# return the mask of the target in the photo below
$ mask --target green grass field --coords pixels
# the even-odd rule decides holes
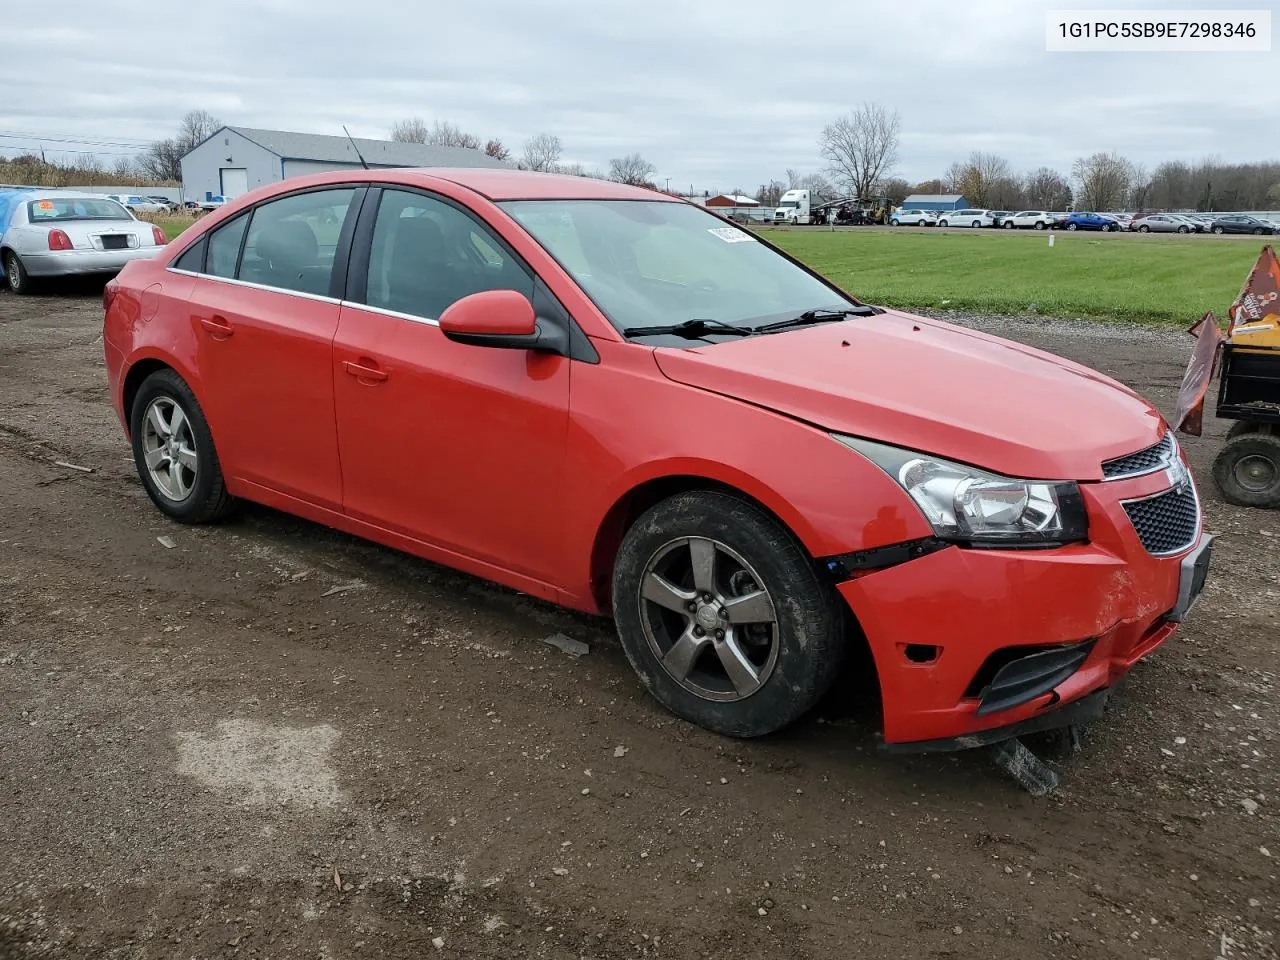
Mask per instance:
[[[1023,313],[1034,303],[1038,314],[1060,317],[1085,317],[1189,325],[1210,308],[1224,323],[1227,309],[1238,293],[1267,238],[1231,239],[1165,236],[1057,233],[1053,249],[1042,232],[871,230],[765,230],[760,234],[864,301],[903,308],[928,307],[1005,314]]]

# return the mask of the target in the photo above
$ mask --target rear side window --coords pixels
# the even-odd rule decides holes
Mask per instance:
[[[340,234],[355,192],[354,188],[313,191],[262,204],[253,211],[238,275],[239,279],[272,287],[319,295],[329,294],[331,276]]]
[[[173,264],[174,269],[183,270],[195,273],[203,272],[204,256],[207,239],[203,237],[181,254]]]
[[[213,276],[228,278],[235,278],[237,264],[241,243],[248,221],[248,214],[243,214],[217,229],[209,236],[206,273]]]

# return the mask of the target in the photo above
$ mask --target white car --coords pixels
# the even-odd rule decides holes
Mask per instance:
[[[890,224],[894,226],[906,225],[913,226],[936,226],[938,222],[937,212],[924,210],[913,209],[900,211],[891,217]]]
[[[100,195],[23,190],[0,193],[0,259],[11,291],[16,294],[30,293],[32,278],[92,274],[113,275],[132,260],[153,257],[167,242],[165,235],[156,225],[141,222],[117,201]]]
[[[1058,218],[1054,213],[1042,210],[1024,210],[1012,214],[1002,219],[1002,227],[1006,229],[1026,229],[1031,228],[1041,230],[1051,227]]]
[[[964,209],[944,212],[939,215],[937,225],[944,227],[952,226],[961,227],[991,227],[995,224],[990,210],[984,209]]]
[[[140,195],[104,195],[109,199],[114,200],[135,213],[152,214],[160,214],[168,212],[168,206],[162,202]]]

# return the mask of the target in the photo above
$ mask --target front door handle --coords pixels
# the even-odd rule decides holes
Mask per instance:
[[[224,340],[233,335],[234,329],[226,318],[216,314],[210,317],[200,317],[199,321],[202,327],[213,335],[215,339]]]
[[[373,361],[362,358],[361,362],[346,361],[344,366],[347,373],[357,378],[360,382],[369,384],[385,382],[388,378],[388,374],[375,366]]]

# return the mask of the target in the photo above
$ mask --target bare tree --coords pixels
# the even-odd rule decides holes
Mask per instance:
[[[1149,201],[1152,187],[1152,176],[1145,165],[1138,163],[1131,165],[1131,180],[1129,186],[1129,202],[1136,212],[1144,212]]]
[[[1008,161],[996,154],[976,151],[963,163],[952,164],[948,171],[948,179],[953,180],[953,191],[964,195],[968,203],[981,207],[993,206],[995,185],[1002,180],[1012,180],[1012,169]]]
[[[1132,182],[1132,167],[1128,160],[1114,152],[1100,152],[1087,157],[1078,158],[1073,165],[1073,175],[1080,185],[1080,204],[1086,210],[1105,211],[1123,203]]]
[[[795,181],[793,188],[810,190],[811,202],[826,202],[837,198],[837,190],[822,174],[814,173],[801,176]]]
[[[204,110],[193,110],[186,113],[180,122],[177,143],[183,155],[207,139],[223,125],[221,120]]]
[[[789,168],[785,170],[786,182],[786,189],[805,189],[800,185],[801,177],[798,171],[793,168]]]
[[[479,138],[462,130],[458,126],[447,121],[435,121],[430,127],[418,116],[394,123],[391,132],[391,140],[398,142],[425,144],[446,147],[456,147],[472,149],[480,149],[481,145]]]
[[[890,198],[895,206],[900,204],[912,192],[910,185],[905,179],[894,177],[877,182],[874,186],[874,192],[879,196]]]
[[[867,102],[824,127],[820,140],[820,151],[835,179],[858,197],[868,196],[876,182],[890,173],[896,163],[901,122],[899,113],[874,103]]]
[[[136,159],[132,157],[119,157],[115,162],[112,171],[112,175],[115,179],[126,182],[138,179],[139,173]]]
[[[775,207],[779,204],[782,193],[787,189],[803,189],[795,185],[799,179],[798,174],[794,179],[790,175],[796,171],[788,170],[789,184],[773,178],[768,184],[761,185],[755,195],[755,199],[764,206]]]
[[[555,170],[560,159],[562,151],[562,146],[559,136],[543,132],[532,137],[525,143],[521,164],[525,169],[541,172],[550,172]]]
[[[1071,191],[1067,180],[1056,171],[1046,167],[1042,167],[1024,176],[1023,187],[1027,202],[1031,207],[1053,211],[1062,211],[1071,205]]]
[[[419,117],[412,117],[395,123],[392,127],[390,133],[391,140],[396,142],[422,144],[426,143],[429,129],[425,121]]]
[[[502,161],[509,161],[511,156],[510,151],[502,142],[500,139],[492,138],[485,143],[483,150],[486,155],[495,159]]]
[[[184,115],[180,122],[177,136],[152,143],[145,153],[138,158],[137,164],[141,171],[154,180],[181,181],[181,160],[188,152],[208,138],[222,126],[222,122],[204,110],[193,110]]]
[[[651,178],[656,172],[656,166],[645,159],[637,152],[621,158],[614,158],[610,160],[610,168],[609,179],[626,184],[638,186],[646,186],[651,185]]]

